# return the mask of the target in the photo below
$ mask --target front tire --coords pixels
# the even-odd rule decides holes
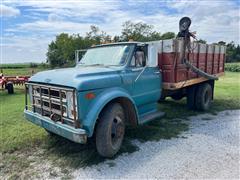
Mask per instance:
[[[125,131],[125,119],[124,112],[122,107],[119,103],[115,103],[107,106],[100,115],[96,130],[96,147],[99,154],[104,157],[113,157],[119,150],[121,146]]]

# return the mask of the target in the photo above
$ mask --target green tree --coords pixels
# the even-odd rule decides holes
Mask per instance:
[[[221,45],[226,45],[226,42],[222,41],[219,41],[218,44]]]
[[[47,55],[47,60],[51,66],[52,67],[58,66],[61,67],[67,64],[69,65],[73,63],[74,55],[74,44],[73,37],[65,33],[61,33],[60,35],[56,36],[56,40],[51,42],[49,45]]]
[[[240,45],[238,44],[236,48],[235,52],[236,56],[235,54],[236,61],[240,62]]]
[[[94,25],[90,26],[91,31],[86,33],[86,38],[90,40],[91,40],[97,44],[108,42],[112,41],[111,40],[111,36],[106,33],[107,32],[101,31],[100,30],[97,26],[92,26]]]
[[[240,62],[240,47],[238,44],[237,47],[233,41],[229,43],[226,45],[226,62]]]
[[[62,33],[56,36],[56,39],[48,45],[47,60],[51,67],[58,67],[73,66],[75,63],[75,50],[82,49],[87,49],[93,45],[109,42],[113,39],[114,42],[128,41],[131,39],[135,41],[141,41],[139,42],[161,40],[175,38],[175,33],[171,32],[167,32],[163,34],[157,31],[154,31],[154,26],[146,24],[141,22],[137,23],[134,23],[130,21],[126,21],[122,26],[122,30],[121,35],[117,35],[112,38],[112,37],[105,32],[100,30],[97,26],[91,26],[89,32],[87,32],[85,36],[81,36],[77,34],[70,35],[66,33]],[[220,42],[214,44],[226,45],[227,49],[226,50],[226,62],[233,62],[240,61],[240,46],[233,43],[235,42],[231,42],[227,44],[223,41],[218,41]],[[207,44],[207,42],[201,39],[196,42]]]
[[[94,25],[90,26],[91,31],[86,33],[86,38],[95,42],[98,44],[101,42],[100,29],[96,26],[92,26]]]
[[[207,44],[207,41],[205,40],[200,39],[196,41],[196,42],[204,44]]]
[[[156,31],[153,31],[154,27],[153,25],[147,25],[149,24],[138,22],[140,23],[134,23],[130,21],[126,21],[122,26],[123,27],[121,36],[120,36],[119,40],[122,41],[127,41],[131,40],[143,42],[144,41],[153,41],[157,40],[170,39],[175,37],[175,33],[171,32],[167,32],[161,35],[161,33]]]
[[[48,46],[47,59],[47,63],[49,63],[51,68],[60,66],[64,64],[63,59],[63,57],[61,53],[58,49],[56,44],[53,40]]]
[[[75,63],[75,50],[82,49],[86,49],[93,45],[99,44],[105,42],[110,42],[111,40],[111,36],[106,33],[95,26],[91,26],[91,31],[87,33],[85,37],[80,36],[79,34],[75,34],[71,35],[64,33],[57,35],[55,40],[50,43],[48,47],[47,57],[47,61],[50,65],[52,67],[58,67],[73,66]]]
[[[173,32],[168,32],[164,33],[161,37],[161,40],[170,39],[175,38],[175,33]]]
[[[152,31],[147,39],[148,41],[152,41],[161,40],[162,38],[161,33],[156,31],[153,31],[153,33]]]
[[[131,40],[138,41],[146,41],[150,36],[152,32],[153,26],[148,24],[139,22],[134,24],[134,23],[130,21],[126,21],[122,26],[123,28],[122,30],[121,41],[127,41]]]
[[[114,36],[113,38],[113,42],[120,42],[121,41],[121,37],[119,36]]]

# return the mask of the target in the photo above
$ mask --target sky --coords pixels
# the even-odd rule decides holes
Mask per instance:
[[[1,56],[0,63],[14,63],[37,62],[45,62],[48,45],[51,41],[55,39],[56,35],[63,32],[73,34],[79,33],[84,36],[90,29],[90,25],[95,25],[112,36],[121,34],[122,24],[129,19],[133,22],[142,22],[153,25],[155,30],[162,33],[170,31],[178,33],[178,23],[181,17],[188,16],[192,19],[192,23],[190,30],[197,32],[197,38],[206,40],[210,43],[221,41],[229,42],[233,41],[238,45],[240,41],[239,29],[240,25],[240,1],[234,0],[219,0],[193,1],[181,0],[177,1],[149,0],[76,0],[51,0],[0,0],[1,34],[0,38]]]

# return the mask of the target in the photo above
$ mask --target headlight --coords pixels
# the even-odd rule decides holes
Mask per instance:
[[[30,105],[34,104],[33,103],[33,96],[32,91],[33,93],[32,89],[32,85],[28,85],[28,90],[30,102]]]
[[[67,105],[67,109],[69,118],[74,118],[74,112],[76,111],[76,119],[78,118],[77,115],[78,115],[76,106],[77,100],[76,93],[75,96],[75,107],[73,105],[73,92],[68,92],[66,93]],[[75,111],[74,110],[75,108]]]

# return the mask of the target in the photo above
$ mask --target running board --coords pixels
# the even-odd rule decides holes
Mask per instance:
[[[139,120],[140,120],[139,123],[142,124],[155,119],[158,118],[160,118],[164,116],[165,114],[165,112],[157,111],[158,112],[149,113],[145,115],[141,116]]]

